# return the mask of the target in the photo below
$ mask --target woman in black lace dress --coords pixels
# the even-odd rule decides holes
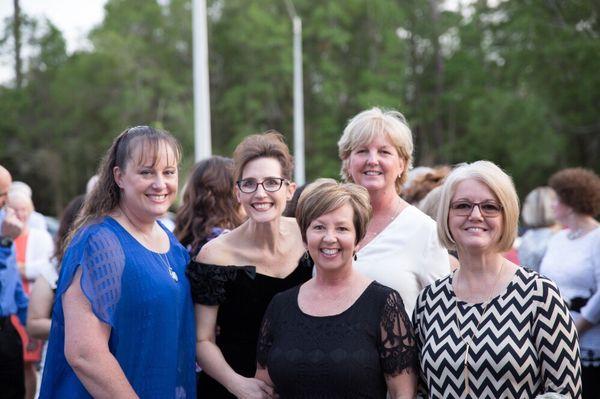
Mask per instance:
[[[272,387],[254,377],[256,364],[256,347],[259,328],[265,309],[274,295],[304,282],[311,277],[312,269],[308,262],[301,260],[304,250],[299,229],[294,219],[281,216],[288,200],[292,197],[296,185],[290,181],[292,173],[292,159],[281,135],[271,132],[248,137],[238,145],[234,154],[236,189],[236,196],[250,219],[228,233],[220,236],[204,245],[196,258],[188,267],[187,274],[191,283],[196,315],[197,335],[196,353],[198,362],[202,368],[198,383],[198,397],[215,399],[232,397],[245,398],[271,398],[273,391]]]
[[[301,196],[296,213],[303,240],[316,267],[316,275],[306,283],[276,295],[265,313],[257,347],[257,377],[275,388],[280,398],[385,398],[388,391],[391,398],[413,398],[415,394],[417,357],[413,332],[401,298],[397,292],[362,275],[353,268],[356,245],[364,236],[372,212],[367,190],[355,184],[340,184],[328,179],[322,179],[307,187]]]

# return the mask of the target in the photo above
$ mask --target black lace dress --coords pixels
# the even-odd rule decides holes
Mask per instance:
[[[276,295],[266,312],[261,329],[257,350],[257,360],[261,367],[266,367],[281,399],[290,398],[386,398],[387,388],[384,375],[396,376],[401,373],[412,371],[417,373],[417,355],[412,327],[400,296],[396,291],[373,281],[351,307],[338,315],[318,317],[304,314],[298,306],[298,287]]]
[[[190,283],[194,302],[203,305],[219,305],[217,320],[218,330],[216,342],[228,364],[238,373],[247,377],[254,377],[256,369],[256,350],[259,327],[265,311],[273,296],[278,293],[303,283],[312,277],[312,263],[303,257],[294,271],[284,278],[277,278],[257,273],[255,266],[219,266],[191,261],[186,272]],[[197,394],[199,398],[235,398],[224,387],[205,373],[199,372]]]

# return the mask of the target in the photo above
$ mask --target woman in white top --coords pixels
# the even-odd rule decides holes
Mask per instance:
[[[556,195],[553,189],[545,186],[535,188],[526,196],[521,213],[521,217],[524,223],[528,228],[521,238],[521,241],[518,247],[518,254],[519,260],[522,265],[535,271],[539,271],[540,265],[546,251],[549,240],[560,229],[555,219],[552,205],[556,200]]]
[[[437,237],[435,222],[415,207],[410,205],[399,196],[402,185],[406,178],[412,163],[413,144],[411,131],[403,115],[397,111],[385,110],[376,107],[359,113],[349,121],[338,144],[339,155],[342,161],[341,174],[344,180],[361,185],[368,190],[373,211],[373,217],[369,225],[365,236],[359,244],[355,266],[359,271],[385,285],[398,291],[403,299],[408,315],[412,313],[418,293],[427,285],[449,273],[450,269],[447,251],[442,248]]]
[[[579,334],[580,342],[582,366],[583,398],[600,398],[600,383],[598,379],[600,375],[600,223],[594,218],[600,214],[600,177],[592,171],[580,168],[570,168],[557,172],[550,178],[549,183],[556,193],[558,198],[554,205],[554,209],[556,220],[567,228],[550,238],[547,250],[540,267],[540,273],[547,276],[556,282],[562,294],[569,303],[572,316]]]

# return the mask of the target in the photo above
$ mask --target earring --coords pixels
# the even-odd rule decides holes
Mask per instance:
[[[356,252],[353,252],[353,258],[355,262],[357,260],[357,256]]]

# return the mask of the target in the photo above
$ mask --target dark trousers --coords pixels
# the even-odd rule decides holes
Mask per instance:
[[[600,398],[600,367],[583,367],[582,370],[583,399],[596,399]]]
[[[4,317],[0,316],[0,396],[4,399],[22,399],[25,394],[24,372],[23,351],[21,338],[11,322],[10,317]]]

